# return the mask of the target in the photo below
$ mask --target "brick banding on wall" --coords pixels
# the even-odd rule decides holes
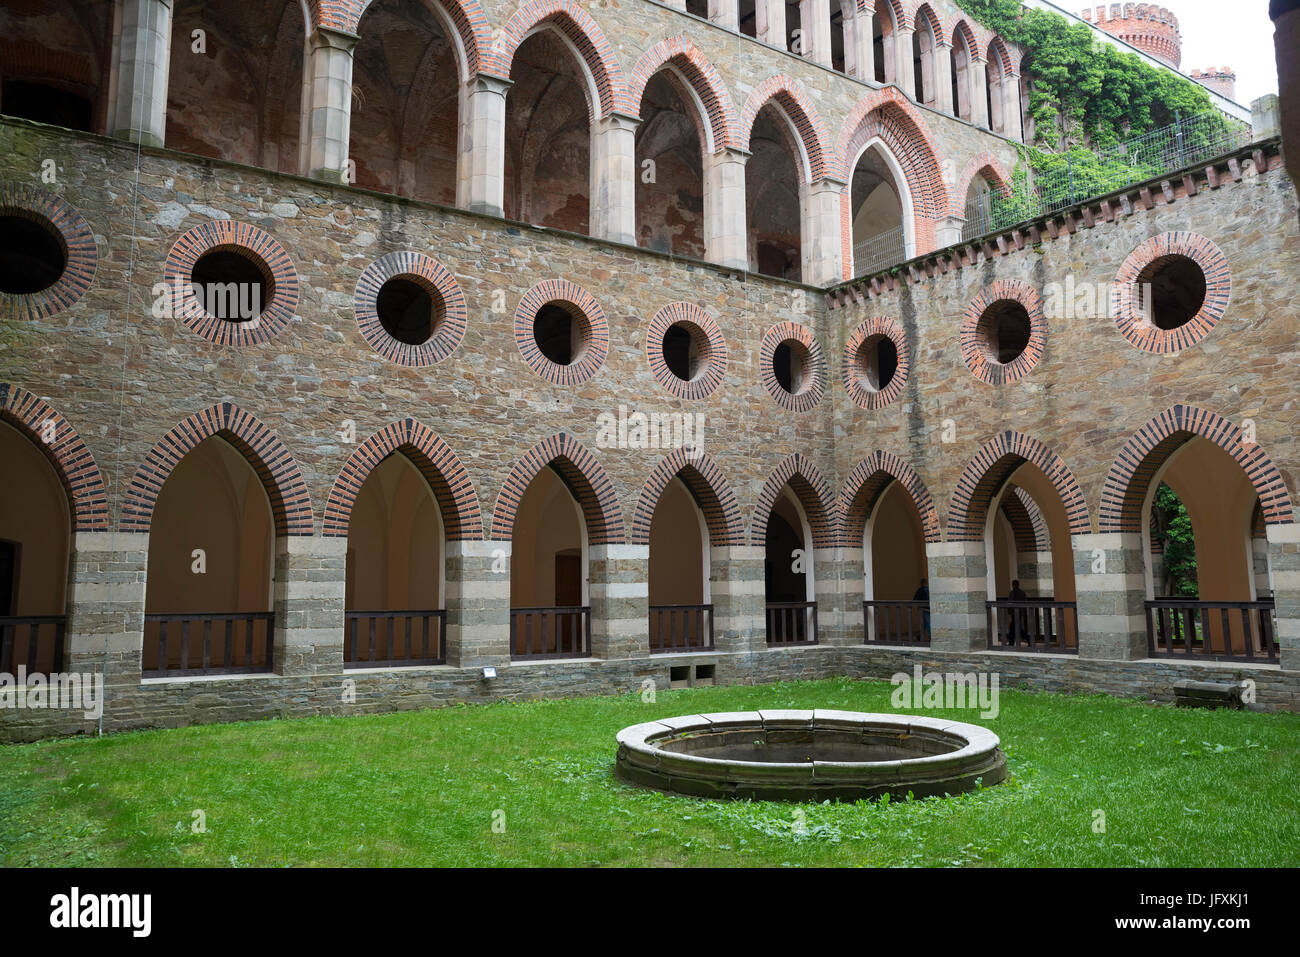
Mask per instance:
[[[585,289],[567,280],[545,280],[533,286],[522,298],[515,313],[514,334],[517,345],[527,365],[541,377],[557,385],[573,386],[587,381],[600,369],[608,353],[609,341],[608,323],[603,309]],[[575,322],[581,324],[584,330],[584,349],[568,366],[553,362],[541,352],[534,335],[534,323],[539,311],[546,305],[556,305],[567,310]]]
[[[1226,312],[1231,290],[1231,277],[1226,257],[1212,240],[1193,232],[1173,231],[1151,237],[1133,250],[1120,266],[1111,289],[1111,306],[1117,328],[1130,344],[1145,351],[1160,354],[1174,353],[1193,345],[1206,337]],[[1206,286],[1205,299],[1199,311],[1184,324],[1172,329],[1161,329],[1142,313],[1136,292],[1146,273],[1171,261],[1177,257],[1192,259],[1204,274]]]
[[[583,513],[587,528],[588,545],[623,544],[625,532],[622,513],[615,490],[605,471],[589,450],[570,435],[558,432],[534,446],[515,464],[502,486],[494,508],[490,536],[491,540],[510,541],[519,505],[530,483],[546,467],[552,467],[571,491]]]
[[[712,458],[705,453],[676,449],[660,461],[642,487],[634,512],[629,540],[630,544],[649,545],[653,514],[663,492],[674,477],[679,477],[690,492],[705,518],[711,548],[744,545],[744,526],[738,501],[728,481]]]
[[[267,342],[280,333],[294,317],[299,298],[299,279],[295,268],[281,244],[266,232],[251,224],[228,220],[214,220],[189,229],[174,244],[164,264],[164,277],[171,300],[172,314],[200,336],[219,345],[246,346]],[[230,322],[212,315],[202,307],[190,288],[192,269],[203,255],[218,251],[229,251],[245,257],[260,269],[272,291],[258,318],[245,322]]]
[[[829,176],[843,178],[839,166],[831,149],[829,135],[811,99],[799,81],[786,75],[768,77],[750,95],[742,111],[739,122],[741,148],[748,151],[754,123],[760,110],[769,102],[773,102],[783,111],[795,128],[806,165],[800,164],[807,182],[814,183]]]
[[[791,453],[777,465],[765,482],[756,502],[751,522],[750,546],[763,547],[766,543],[766,531],[772,510],[783,486],[789,484],[804,510],[811,530],[812,547],[834,547],[838,542],[836,503],[829,486],[814,463],[800,453]]]
[[[64,270],[58,279],[46,289],[26,294],[0,294],[0,317],[16,320],[37,320],[51,316],[70,308],[78,302],[92,283],[97,267],[97,247],[92,229],[80,212],[59,196],[17,182],[2,182],[0,186],[0,215],[23,218],[47,230],[59,243],[66,258]]]
[[[441,361],[454,352],[464,338],[467,324],[467,304],[463,291],[452,273],[431,257],[413,252],[390,252],[369,265],[358,280],[354,295],[354,310],[359,331],[368,343],[384,358],[402,365],[420,367]],[[377,299],[383,285],[393,278],[406,279],[424,288],[435,299],[436,319],[432,336],[425,343],[409,344],[396,339],[384,328],[377,311]]]
[[[999,159],[988,151],[983,151],[968,161],[955,182],[955,187],[949,195],[949,215],[965,217],[966,211],[966,200],[970,185],[976,176],[982,176],[997,193],[1004,197],[1011,197],[1011,177]]]
[[[330,537],[347,537],[352,510],[365,481],[375,467],[392,454],[404,454],[426,479],[440,510],[447,540],[453,541],[482,539],[483,527],[479,499],[467,471],[454,451],[432,430],[414,418],[407,417],[388,425],[362,443],[349,457],[332,488],[325,508],[323,534]]]
[[[1250,442],[1240,426],[1217,414],[1194,406],[1178,404],[1151,419],[1125,443],[1105,479],[1097,524],[1100,532],[1140,532],[1142,528],[1142,510],[1151,481],[1170,454],[1181,445],[1197,436],[1212,442],[1233,457],[1246,473],[1257,493],[1265,522],[1270,525],[1294,523],[1294,513],[1289,491],[1281,473],[1258,443]]]
[[[12,425],[38,448],[51,464],[65,492],[74,531],[102,531],[108,529],[109,522],[106,491],[102,475],[91,452],[78,433],[59,412],[42,399],[16,385],[0,381],[0,420]],[[52,434],[54,440],[47,442],[45,437]]]
[[[230,402],[223,402],[188,417],[167,433],[150,451],[130,482],[124,499],[121,529],[128,532],[148,532],[158,496],[164,483],[185,455],[205,439],[218,434],[244,456],[258,476],[270,500],[277,535],[310,536],[313,532],[313,514],[307,487],[299,467],[290,452],[270,430],[254,416]]]
[[[847,339],[842,356],[841,375],[846,391],[855,405],[868,410],[881,408],[893,402],[902,394],[910,370],[911,356],[904,329],[897,319],[890,317],[871,317],[858,324]],[[887,338],[894,344],[898,358],[893,378],[881,389],[871,388],[867,382],[858,357],[859,348],[870,345],[881,337]]]
[[[941,541],[940,523],[936,506],[928,489],[913,468],[897,455],[877,449],[855,466],[841,489],[839,497],[839,511],[842,525],[840,539],[844,547],[862,547],[867,519],[891,482],[897,481],[908,494],[920,517],[925,541],[932,544]]]
[[[1016,469],[1026,462],[1032,463],[1048,478],[1060,497],[1071,534],[1084,534],[1091,531],[1088,509],[1081,490],[1071,471],[1061,458],[1037,440],[1013,430],[1007,430],[997,435],[983,446],[963,471],[956,484],[949,506],[948,541],[978,542],[984,539],[985,521],[992,498]]]
[[[785,320],[770,328],[762,337],[759,356],[763,384],[771,396],[781,407],[793,412],[806,412],[818,404],[826,388],[826,361],[821,345],[811,331],[805,327]],[[804,346],[808,352],[808,377],[798,393],[787,392],[776,378],[773,361],[776,348],[786,341],[794,341]]]
[[[1028,283],[1017,280],[997,280],[982,289],[967,307],[959,329],[960,348],[964,362],[977,379],[991,385],[1003,385],[1015,382],[1027,375],[1039,362],[1044,352],[1046,339],[1046,324],[1042,299],[1037,290]],[[1030,333],[1024,351],[1008,364],[999,363],[987,347],[988,326],[994,321],[999,305],[1006,302],[1018,302],[1028,314]]]
[[[684,302],[674,302],[665,306],[655,313],[646,329],[645,346],[646,357],[656,381],[676,397],[696,400],[705,398],[714,392],[724,379],[728,355],[727,345],[717,322],[696,304]],[[682,380],[669,369],[664,358],[662,346],[663,337],[669,328],[680,323],[690,332],[699,348],[700,372],[690,380]]]
[[[660,42],[645,52],[638,60],[629,78],[628,95],[638,117],[646,85],[657,72],[668,69],[694,92],[707,113],[700,126],[706,137],[702,142],[706,153],[737,146],[739,122],[732,99],[719,73],[699,49],[683,34]],[[683,102],[689,109],[692,104],[690,97],[683,97]]]

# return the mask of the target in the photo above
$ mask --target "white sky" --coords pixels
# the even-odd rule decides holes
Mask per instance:
[[[1276,63],[1273,40],[1274,28],[1268,16],[1268,0],[1232,0],[1227,5],[1221,0],[1159,0],[1159,4],[1170,10],[1178,19],[1182,41],[1181,71],[1189,74],[1194,69],[1227,66],[1236,71],[1236,101],[1248,106],[1253,99],[1277,91]]]

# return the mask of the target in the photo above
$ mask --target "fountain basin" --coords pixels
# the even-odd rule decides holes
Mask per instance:
[[[623,781],[645,787],[697,797],[792,801],[853,800],[884,796],[902,798],[910,791],[915,797],[954,794],[1002,782],[1006,775],[1006,762],[997,734],[973,724],[915,716],[816,709],[811,711],[775,710],[705,714],[662,719],[628,727],[619,731],[616,773]]]

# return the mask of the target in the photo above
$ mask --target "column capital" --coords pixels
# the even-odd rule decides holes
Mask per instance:
[[[737,162],[745,165],[753,154],[749,151],[731,147],[723,147],[706,156],[706,160],[715,163]]]
[[[815,193],[828,192],[840,193],[848,184],[848,180],[826,175],[811,183],[810,190]]]
[[[633,133],[642,121],[640,117],[630,114],[614,111],[598,120],[597,124],[603,132],[611,130],[626,130]]]
[[[330,27],[321,25],[312,30],[311,39],[313,49],[326,48],[337,49],[350,54],[360,39],[360,35]]]
[[[513,81],[507,78],[500,77],[490,74],[480,72],[471,77],[466,84],[470,92],[485,92],[494,93],[504,96],[513,85]]]

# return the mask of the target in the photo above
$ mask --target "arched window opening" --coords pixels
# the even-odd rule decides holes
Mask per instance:
[[[108,0],[45,0],[41,2],[11,3],[0,7],[0,114],[85,132],[107,133],[110,61],[112,57],[114,4]]]
[[[930,643],[930,607],[927,557],[922,519],[906,489],[898,481],[891,481],[879,497],[866,523],[863,542],[864,568],[864,638],[867,643],[921,645]]]
[[[996,228],[994,217],[994,196],[992,188],[986,179],[981,175],[977,175],[972,178],[967,190],[964,212],[965,220],[962,232],[962,240],[968,240],[985,234]]]
[[[552,467],[542,469],[528,486],[518,508],[512,532],[511,577],[511,656],[520,659],[585,657],[591,654],[590,609],[587,600],[587,533],[580,506],[567,484]]]
[[[903,192],[888,161],[879,146],[871,146],[863,152],[853,171],[850,193],[852,215],[853,275],[861,276],[904,261],[908,255],[908,238],[904,217]]]
[[[807,644],[817,642],[817,623],[814,586],[812,541],[810,527],[803,508],[788,483],[782,489],[771,509],[766,528],[765,549],[765,597],[767,609],[767,641],[769,645]]]
[[[804,198],[799,171],[801,155],[788,121],[775,105],[769,103],[760,110],[751,135],[750,149],[752,154],[745,167],[747,218],[749,226],[751,268],[760,273],[798,281],[802,276],[802,227]]]
[[[713,647],[712,607],[709,591],[709,536],[703,514],[694,497],[680,478],[675,477],[665,488],[655,508],[651,522],[649,552],[649,640],[651,653],[664,653],[707,650]]]
[[[636,210],[638,246],[693,258],[704,258],[703,145],[697,117],[690,106],[687,94],[671,70],[661,70],[647,84],[641,107],[642,121],[636,132]]]

